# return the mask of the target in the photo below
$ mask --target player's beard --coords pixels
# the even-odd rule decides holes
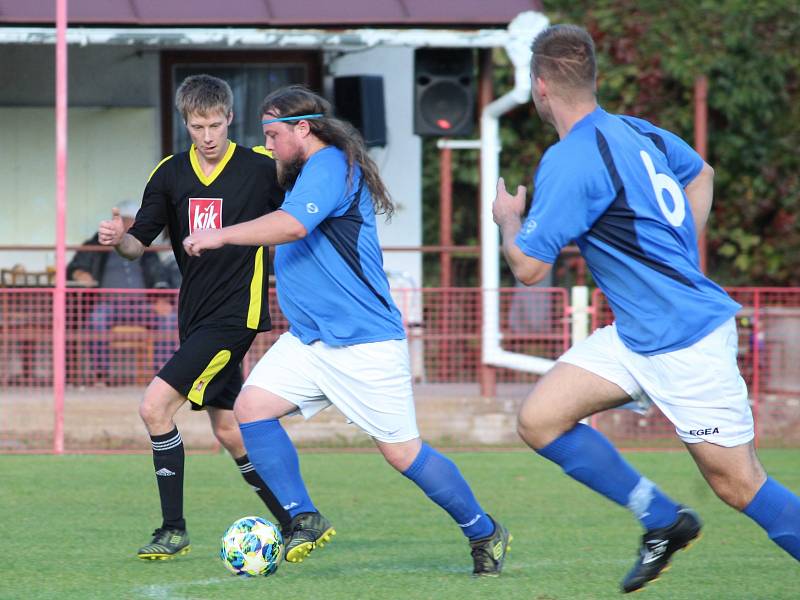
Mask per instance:
[[[537,114],[543,122],[553,125],[555,125],[552,113],[548,103],[545,102],[534,90],[532,97]]]
[[[292,159],[285,161],[281,160],[276,162],[277,174],[278,183],[282,189],[287,190],[291,189],[294,185],[300,173],[305,162],[299,154]]]

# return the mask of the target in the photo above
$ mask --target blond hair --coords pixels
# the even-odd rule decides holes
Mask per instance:
[[[196,114],[205,117],[217,111],[223,112],[226,117],[231,114],[233,106],[233,93],[228,83],[221,79],[205,74],[188,76],[180,85],[176,93],[175,104],[178,111],[186,122],[190,114]]]

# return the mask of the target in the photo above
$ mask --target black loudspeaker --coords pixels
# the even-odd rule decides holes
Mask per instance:
[[[475,70],[473,50],[467,49],[452,49],[422,48],[415,51],[414,116],[414,133],[423,136],[470,136],[474,130],[474,106],[475,102],[474,75]]]
[[[385,146],[387,141],[384,102],[383,78],[379,76],[345,76],[334,78],[334,100],[335,112],[338,117],[349,122],[362,134],[367,146]]]

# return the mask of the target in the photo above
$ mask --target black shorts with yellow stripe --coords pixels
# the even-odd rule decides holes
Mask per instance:
[[[254,330],[237,327],[219,327],[200,327],[183,340],[179,348],[158,373],[159,377],[189,399],[193,410],[201,410],[208,406],[231,410],[243,384],[241,363],[257,334]]]

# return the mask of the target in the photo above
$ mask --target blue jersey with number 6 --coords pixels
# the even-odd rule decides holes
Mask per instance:
[[[700,271],[694,221],[683,188],[697,176],[703,165],[702,158],[680,138],[641,119],[609,114],[599,107],[574,125],[566,137],[545,152],[535,176],[533,204],[515,242],[526,255],[553,264],[563,246],[575,240],[598,286],[604,291],[614,312],[619,336],[631,350],[648,356],[689,347],[734,315],[741,307]]]

